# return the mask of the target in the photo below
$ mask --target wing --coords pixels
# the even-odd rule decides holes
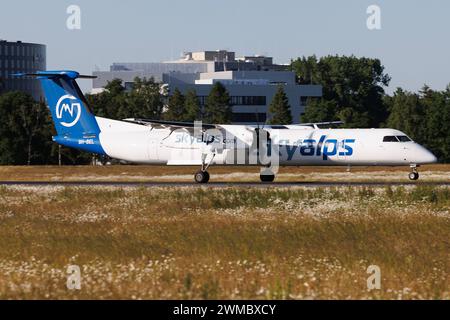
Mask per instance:
[[[172,121],[156,120],[136,118],[130,118],[122,120],[124,121],[144,125],[150,126],[153,128],[167,128],[173,131],[179,129],[185,129],[192,132],[196,128],[201,128],[201,131],[205,131],[211,129],[220,129],[220,126],[213,124],[207,124],[200,122],[184,122]]]
[[[319,129],[319,126],[322,125],[340,125],[345,123],[342,121],[331,121],[329,122],[325,122],[309,123],[305,123],[295,124],[289,125],[289,127],[296,126],[311,126],[315,128],[315,129]]]
[[[148,126],[152,128],[164,128],[168,129],[172,132],[179,129],[185,130],[194,136],[200,135],[204,133],[208,130],[215,129],[221,131],[224,137],[229,134],[232,137],[234,137],[248,147],[252,145],[254,140],[256,127],[244,125],[227,125],[207,124],[200,122],[186,122],[170,121],[135,118],[130,118],[122,120],[123,121]]]

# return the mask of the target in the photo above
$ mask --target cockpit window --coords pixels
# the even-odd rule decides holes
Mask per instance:
[[[408,136],[404,135],[400,136],[384,136],[383,141],[384,142],[408,142],[412,141]]]
[[[400,142],[406,142],[413,141],[407,136],[397,136],[397,138],[398,138]]]
[[[384,136],[383,141],[384,142],[397,142],[399,141],[396,136]]]

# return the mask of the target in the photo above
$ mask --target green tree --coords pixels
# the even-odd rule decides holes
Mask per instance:
[[[121,95],[125,93],[125,89],[122,80],[117,78],[110,81],[109,80],[105,88],[108,94],[112,97],[120,96]]]
[[[271,115],[271,119],[267,122],[270,124],[292,124],[292,117],[289,104],[288,99],[286,95],[282,86],[278,86],[278,87],[276,92],[269,107],[269,112]]]
[[[160,119],[162,114],[163,106],[163,102],[160,84],[156,83],[153,78],[147,79],[145,78],[141,79],[137,77],[134,80],[132,91],[127,95],[128,99],[127,102],[129,106],[127,117],[131,117],[155,119]]]
[[[15,164],[19,165],[28,164],[37,164],[48,163],[51,159],[51,147],[52,143],[51,136],[51,126],[50,116],[45,104],[35,102],[31,96],[22,92],[10,92],[0,96],[0,163],[5,164]]]
[[[438,157],[439,161],[450,162],[450,87],[447,87],[445,91],[434,91],[425,85],[418,93],[411,93],[398,88],[392,97],[386,95],[385,102],[388,107],[389,116],[386,126],[400,130],[409,135],[412,139],[428,148]]]
[[[336,116],[337,105],[336,101],[332,100],[328,101],[323,99],[317,99],[311,98],[307,100],[306,116],[302,116],[302,122],[313,122],[332,121],[340,118]]]
[[[424,112],[425,117],[422,119],[421,126],[425,128],[422,142],[424,146],[428,148],[438,157],[439,161],[446,162],[450,162],[450,85],[443,91],[434,91],[425,85],[420,92],[420,99]]]
[[[127,116],[128,114],[126,102],[126,93],[122,83],[122,80],[118,79],[114,79],[111,81],[109,81],[105,87],[105,90],[99,94],[87,95],[87,99],[91,107],[96,115],[98,116],[115,119],[120,119]]]
[[[195,90],[190,90],[186,93],[185,98],[185,114],[183,120],[183,121],[187,121],[192,122],[201,119],[202,115],[201,114],[201,110],[200,103],[199,101]]]
[[[217,123],[226,124],[231,122],[232,118],[232,108],[230,104],[230,97],[226,89],[220,82],[216,82],[213,86],[206,100],[206,104],[204,110],[203,121],[210,123]]]
[[[318,62],[317,58],[314,54],[313,56],[298,58],[295,60],[291,60],[290,70],[296,72],[297,80],[298,83],[303,85],[310,84],[315,84],[320,80],[316,78],[318,74],[317,70],[317,66]]]
[[[148,79],[136,77],[134,80],[132,91],[126,92],[121,79],[115,79],[109,82],[105,87],[105,91],[94,95],[88,95],[87,98],[96,115],[119,120],[126,118],[141,118],[160,119],[163,107],[163,102],[160,84],[154,82],[153,78]]]
[[[31,165],[34,159],[40,159],[40,163],[47,160],[49,153],[49,148],[51,144],[51,123],[50,116],[46,104],[35,102],[31,106],[25,105],[21,105],[17,106],[17,110],[16,119],[19,126],[19,131],[24,135],[26,142],[27,165]],[[42,154],[42,150],[41,148],[45,147],[45,154]]]
[[[177,87],[175,89],[173,93],[169,98],[168,101],[167,110],[164,114],[164,118],[167,120],[176,121],[184,121],[186,117],[185,97],[184,97]]]
[[[409,135],[413,139],[417,141],[422,140],[424,133],[424,126],[423,126],[425,117],[423,108],[420,102],[419,95],[402,90],[401,88],[397,88],[392,97],[386,97],[384,102],[388,105],[389,115],[387,122],[388,127],[397,129],[402,131]]]
[[[309,104],[306,108],[302,121],[306,122],[344,120],[347,127],[377,127],[386,121],[388,115],[386,107],[383,102],[384,88],[390,81],[390,77],[384,72],[384,68],[378,59],[360,58],[353,56],[328,56],[318,59],[314,56],[306,58],[299,58],[291,62],[291,70],[296,72],[298,81],[302,84],[310,83],[323,85],[323,95],[317,104]],[[322,114],[329,118],[317,119],[318,113],[312,108],[318,105],[322,110]]]

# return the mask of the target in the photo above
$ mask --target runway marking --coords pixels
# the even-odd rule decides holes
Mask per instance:
[[[347,182],[337,181],[316,181],[284,182],[273,182],[269,183],[255,182],[210,182],[206,184],[198,184],[194,182],[168,182],[164,181],[160,182],[147,182],[113,181],[0,181],[0,186],[87,186],[85,187],[93,186],[139,187],[258,187],[262,188],[273,187],[326,187],[359,186],[375,186],[379,187],[384,186],[421,186],[450,186],[450,182],[422,181],[424,182],[359,182],[351,181]]]

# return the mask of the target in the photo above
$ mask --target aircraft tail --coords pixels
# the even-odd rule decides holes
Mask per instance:
[[[48,106],[51,112],[52,118],[57,134],[53,139],[57,143],[70,147],[77,148],[86,151],[101,154],[105,154],[99,140],[100,129],[98,123],[76,81],[77,78],[95,78],[91,76],[84,76],[74,71],[38,71],[37,73],[31,74],[20,73],[15,76],[35,76],[40,81],[45,94]]]

